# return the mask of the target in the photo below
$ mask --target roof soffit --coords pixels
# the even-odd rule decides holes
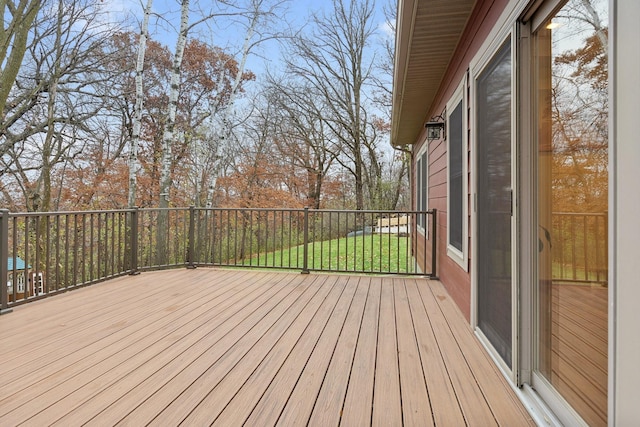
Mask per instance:
[[[400,0],[398,6],[396,53],[394,68],[394,75],[391,141],[393,145],[413,144],[420,134],[428,111],[431,106],[476,0]]]

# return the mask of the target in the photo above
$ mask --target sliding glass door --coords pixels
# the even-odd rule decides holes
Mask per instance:
[[[536,115],[535,138],[537,150],[537,276],[535,309],[536,320],[534,387],[549,399],[554,399],[569,407],[590,425],[607,425],[607,378],[608,296],[607,269],[608,153],[607,0],[570,0],[554,13],[541,19],[534,33],[534,78]]]

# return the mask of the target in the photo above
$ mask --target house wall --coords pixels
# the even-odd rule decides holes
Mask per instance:
[[[16,270],[15,276],[13,278],[13,289],[16,293],[16,297],[15,302],[32,296],[32,291],[33,287],[29,279],[30,275],[30,271],[20,270]],[[18,282],[17,277],[22,274],[25,284],[25,292],[17,292]],[[8,302],[14,302],[13,292],[7,292]]]
[[[445,140],[426,141],[426,136],[424,130],[413,147],[414,154],[418,153],[424,144],[429,144],[429,209],[438,209],[437,222],[437,271],[439,278],[466,318],[470,321],[471,305],[471,284],[470,267],[473,261],[471,250],[474,231],[471,227],[470,213],[472,212],[471,198],[469,190],[467,197],[467,213],[468,231],[467,248],[468,258],[467,269],[463,268],[447,255],[447,145]],[[428,121],[433,117],[439,116],[445,109],[447,103],[464,77],[472,60],[491,31],[509,1],[505,0],[480,0],[476,4],[460,42],[452,57],[452,61],[446,73],[432,107],[424,121]],[[468,144],[467,157],[467,189],[471,189],[471,162],[472,148]],[[428,246],[426,259],[431,260],[430,248]],[[422,260],[422,248],[418,248],[419,260]],[[415,185],[416,169],[414,162],[413,179]],[[464,97],[468,100],[468,88]],[[467,116],[467,125],[472,121]],[[470,105],[467,101],[467,114]]]
[[[609,352],[608,425],[640,425],[640,412],[638,408],[638,386],[640,379],[638,364],[640,360],[640,335],[637,330],[640,323],[640,288],[637,277],[637,258],[640,227],[637,220],[640,209],[640,193],[636,190],[640,177],[640,145],[638,141],[637,119],[640,114],[640,49],[640,27],[636,24],[640,13],[640,1],[610,0],[610,45],[612,56],[610,60],[610,93],[611,99],[610,136],[609,287]],[[438,208],[438,275],[468,320],[470,303],[470,275],[455,263],[448,260],[446,253],[446,184],[447,180],[446,145],[444,141],[429,141],[429,208]],[[504,0],[480,1],[476,5],[433,105],[424,121],[439,115],[467,70],[471,59],[476,54],[508,2]],[[414,153],[420,152],[425,137],[424,131],[414,146]],[[526,359],[530,348],[526,346],[520,357]],[[468,151],[468,166],[474,152],[471,145]],[[474,255],[469,251],[469,268],[474,263]],[[469,235],[472,240],[475,233],[470,224]],[[525,317],[532,317],[531,313],[525,311]],[[469,174],[475,172],[468,167]]]

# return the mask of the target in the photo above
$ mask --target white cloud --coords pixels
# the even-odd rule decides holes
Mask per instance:
[[[385,21],[380,24],[379,23],[378,30],[381,32],[386,36],[392,39],[395,37],[395,31],[393,27],[392,23],[389,22],[385,20]]]

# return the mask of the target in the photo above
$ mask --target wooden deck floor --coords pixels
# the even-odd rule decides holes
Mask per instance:
[[[534,425],[528,414],[492,363],[440,283],[417,278],[350,276],[204,269],[190,270],[181,269],[121,278],[15,308],[14,312],[0,317],[0,425],[135,425],[251,425],[381,426]]]

